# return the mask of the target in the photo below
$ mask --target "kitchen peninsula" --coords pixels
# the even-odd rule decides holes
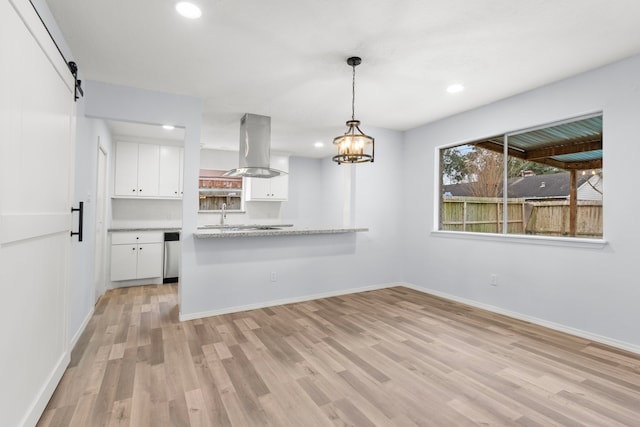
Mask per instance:
[[[191,234],[192,238],[187,240],[187,250],[192,250],[194,255],[191,262],[183,257],[181,290],[186,297],[182,299],[180,319],[187,320],[290,303],[364,290],[380,286],[372,280],[379,278],[378,270],[369,266],[371,254],[368,250],[377,234],[374,229],[348,225],[296,225],[282,224],[261,224],[251,228],[252,224],[233,224],[201,226]],[[353,268],[365,273],[358,277],[354,277]]]
[[[359,232],[366,232],[369,228],[302,228],[290,227],[286,228],[282,227],[266,227],[248,227],[202,228],[194,233],[194,237],[199,239],[214,238],[249,237],[265,237],[272,236],[295,235],[334,234],[350,233]]]

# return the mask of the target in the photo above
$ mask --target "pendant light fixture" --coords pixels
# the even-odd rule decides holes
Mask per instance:
[[[374,138],[367,135],[362,132],[359,127],[360,121],[355,119],[355,67],[361,63],[361,58],[357,57],[351,57],[347,59],[347,64],[352,67],[353,71],[352,84],[352,118],[346,122],[348,128],[344,135],[334,138],[333,142],[338,148],[338,154],[331,159],[339,164],[344,163],[353,163],[374,162]]]

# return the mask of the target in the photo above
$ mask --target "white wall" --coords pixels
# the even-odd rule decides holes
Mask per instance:
[[[299,227],[308,227],[321,225],[326,223],[327,215],[323,201],[323,195],[324,181],[322,178],[322,159],[299,157],[293,156],[289,158],[289,197],[288,201],[282,203],[281,214],[282,223],[289,223]]]
[[[471,111],[436,122],[407,132],[403,157],[407,197],[402,208],[405,226],[402,231],[405,281],[422,288],[487,305],[576,331],[584,335],[597,336],[629,348],[640,349],[640,311],[638,307],[640,292],[634,267],[638,260],[637,244],[640,239],[640,230],[635,224],[640,202],[632,185],[636,180],[633,159],[640,156],[640,146],[637,142],[637,123],[640,116],[640,56],[630,59]],[[593,112],[603,110],[605,192],[604,196],[604,233],[608,244],[601,249],[520,243],[502,240],[479,240],[468,238],[447,238],[430,234],[434,227],[436,176],[432,171],[437,167],[437,146],[464,142]],[[489,287],[489,275],[498,274],[498,287]]]
[[[356,180],[355,174],[359,166],[369,167],[373,164],[349,165],[351,164],[338,164],[334,162],[329,157],[323,160],[321,167],[321,176],[319,180],[321,183],[321,210],[322,224],[329,227],[351,226],[355,225],[354,208],[355,203],[354,194],[355,196],[354,187]]]
[[[320,205],[323,213],[328,213],[327,222],[340,225],[345,204],[352,207],[353,226],[369,227],[369,232],[345,234],[213,239],[199,239],[184,241],[181,313],[182,318],[190,318],[247,307],[258,306],[328,294],[342,293],[353,289],[391,284],[401,277],[398,249],[400,242],[397,238],[400,210],[381,196],[399,192],[402,187],[401,169],[402,135],[398,132],[368,129],[376,138],[376,163],[353,166],[336,164],[327,159],[319,160],[293,158],[291,165],[291,185],[285,218],[292,218]],[[350,199],[344,200],[345,174],[353,179]],[[310,207],[304,204],[316,193],[321,193]],[[270,282],[270,272],[277,272],[277,283]]]
[[[97,178],[97,157],[99,144],[104,148],[108,157],[112,152],[110,133],[104,120],[84,118],[84,98],[78,104],[76,143],[75,182],[75,207],[79,201],[84,201],[84,215],[83,242],[79,242],[74,237],[72,247],[70,299],[70,322],[69,326],[72,345],[76,342],[92,314],[95,301],[94,271],[95,265],[95,250],[96,238],[95,233]]]

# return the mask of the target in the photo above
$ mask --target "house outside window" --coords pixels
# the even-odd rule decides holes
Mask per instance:
[[[440,149],[440,169],[439,230],[446,231],[571,237],[601,239],[603,235],[603,201],[602,114],[597,114],[518,132],[514,132],[447,148]]]

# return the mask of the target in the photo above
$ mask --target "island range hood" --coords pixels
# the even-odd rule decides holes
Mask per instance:
[[[223,176],[233,177],[270,178],[286,174],[286,172],[270,168],[270,150],[271,118],[266,116],[247,113],[241,118],[240,129],[239,156],[239,167],[223,174]]]

